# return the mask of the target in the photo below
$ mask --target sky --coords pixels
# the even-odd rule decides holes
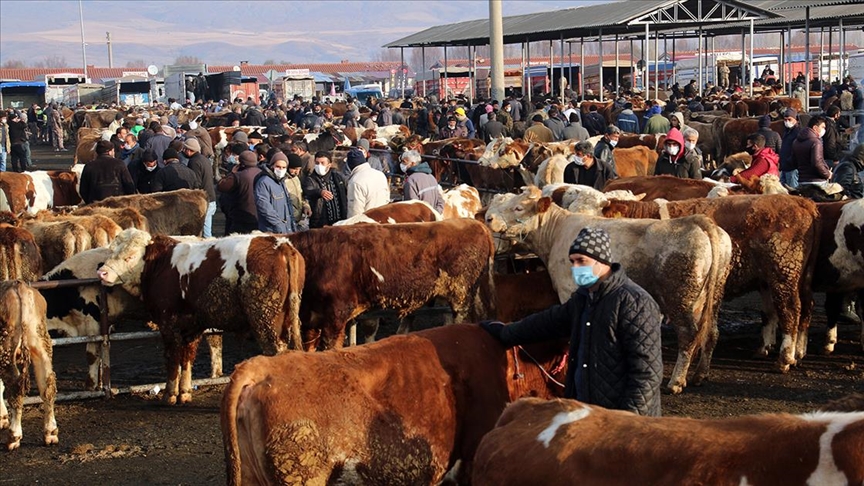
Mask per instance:
[[[488,17],[488,0],[414,1],[379,0],[357,1],[293,1],[121,0],[104,1],[82,0],[87,64],[108,67],[106,32],[111,32],[115,68],[138,61],[159,66],[172,63],[178,56],[194,56],[209,64],[238,64],[241,60],[256,64],[268,60],[307,63],[374,60],[381,54],[381,45],[436,25]],[[0,0],[0,64],[12,60],[22,60],[28,65],[51,58],[65,60],[69,66],[82,66],[81,32],[78,0]],[[599,2],[589,1],[537,0],[533,1],[503,0],[504,16],[555,10]]]

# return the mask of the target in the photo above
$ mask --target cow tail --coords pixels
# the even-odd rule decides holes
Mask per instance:
[[[708,236],[711,243],[711,256],[712,260],[706,284],[706,303],[699,322],[700,335],[699,346],[704,346],[708,333],[713,332],[717,325],[718,313],[724,290],[726,278],[728,275],[730,262],[722,257],[721,244],[723,240],[722,231],[714,222],[706,218],[703,228]]]
[[[288,291],[288,316],[292,341],[291,345],[292,349],[299,350],[303,350],[303,342],[301,334],[300,308],[301,302],[301,298],[305,282],[305,259],[297,250],[292,247],[292,251],[289,257],[290,265],[288,265],[289,271],[288,280],[289,284]]]
[[[475,310],[474,320],[493,319],[497,317],[497,302],[494,281],[494,270],[495,244],[490,234],[488,238],[489,242],[488,248],[489,256],[486,266],[483,270],[483,274],[479,278],[478,286],[475,298],[475,305],[473,306]]]
[[[232,374],[231,379],[223,395],[221,407],[221,423],[227,480],[227,486],[240,486],[242,482],[241,469],[241,459],[237,427],[237,414],[240,396],[247,385],[251,384],[251,380],[246,380],[242,365]]]

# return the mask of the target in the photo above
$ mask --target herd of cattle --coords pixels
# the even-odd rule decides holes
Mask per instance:
[[[765,356],[777,348],[779,369],[784,372],[805,357],[814,293],[846,294],[864,289],[864,200],[821,203],[783,194],[761,194],[770,183],[727,197],[716,197],[716,183],[650,175],[663,137],[623,135],[615,152],[618,171],[627,177],[611,182],[604,191],[560,183],[555,166],[573,150],[573,143],[530,144],[518,139],[421,141],[402,127],[357,131],[332,127],[320,135],[332,140],[332,149],[362,136],[389,147],[411,147],[441,158],[432,162],[439,180],[469,181],[479,188],[505,189],[483,208],[477,188],[464,184],[446,191],[444,215],[419,201],[392,203],[335,226],[287,235],[255,234],[199,239],[207,206],[206,194],[193,190],[115,197],[80,207],[77,170],[0,174],[0,397],[6,384],[9,410],[0,399],[0,428],[9,451],[20,446],[22,409],[31,362],[44,407],[44,442],[59,441],[53,407],[56,392],[49,329],[71,336],[99,334],[98,285],[36,291],[22,282],[97,277],[109,288],[107,306],[111,320],[143,314],[155,323],[163,339],[167,376],[163,400],[170,405],[192,400],[191,370],[201,336],[210,327],[254,336],[265,355],[238,364],[223,397],[221,420],[229,484],[436,484],[444,480],[475,484],[550,484],[569,474],[591,484],[756,484],[784,479],[812,484],[861,484],[864,477],[864,403],[847,402],[828,412],[797,416],[773,415],[722,420],[650,419],[562,400],[560,382],[569,362],[567,342],[539,343],[508,351],[476,325],[451,325],[373,342],[376,323],[366,323],[368,345],[318,353],[343,346],[347,324],[370,309],[393,309],[403,320],[399,335],[410,328],[410,315],[435,298],[448,302],[458,323],[494,318],[508,322],[568,299],[574,289],[566,250],[582,227],[602,227],[611,235],[613,256],[654,297],[677,336],[678,355],[666,388],[674,394],[707,378],[718,335],[717,317],[722,302],[756,290],[762,299],[765,324],[757,352]],[[743,148],[732,143],[757,130],[755,120],[718,118],[707,125],[718,147],[702,148],[722,158]],[[496,253],[529,249],[549,270],[507,276],[494,272]],[[99,388],[98,344],[88,345],[88,389]],[[829,314],[824,351],[834,351],[837,316]],[[210,129],[215,148],[237,128],[219,127]],[[795,442],[794,456],[782,456],[774,447],[779,442]],[[653,448],[659,441],[677,446],[675,459]],[[89,160],[81,135],[77,161]],[[478,164],[457,166],[449,158],[474,159]],[[219,352],[215,352],[212,374],[221,375]],[[701,467],[681,469],[681,456]],[[210,336],[207,344],[219,350],[221,338]]]

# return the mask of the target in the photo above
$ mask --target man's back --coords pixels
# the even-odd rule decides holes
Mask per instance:
[[[370,209],[390,203],[390,189],[385,175],[380,171],[373,169],[368,163],[364,163],[353,170],[347,185],[348,213],[349,218],[362,213]]]
[[[154,192],[171,191],[181,189],[196,189],[200,184],[198,178],[194,171],[181,163],[177,162],[167,165],[158,172],[155,177],[151,186]]]
[[[123,161],[104,154],[98,157],[93,161],[85,165],[81,177],[80,190],[82,198],[86,203],[90,203],[114,196],[135,194],[135,187],[128,169]]]
[[[551,130],[541,123],[535,123],[525,131],[525,140],[531,142],[539,142],[548,143],[554,141],[554,135]]]

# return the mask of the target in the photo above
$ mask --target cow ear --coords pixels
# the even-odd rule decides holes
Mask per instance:
[[[552,203],[552,199],[549,197],[541,197],[538,201],[537,207],[538,209],[538,213],[542,213],[547,211],[548,210]]]
[[[635,201],[642,201],[647,195],[647,193],[640,193],[642,194],[635,195],[634,198]]]

